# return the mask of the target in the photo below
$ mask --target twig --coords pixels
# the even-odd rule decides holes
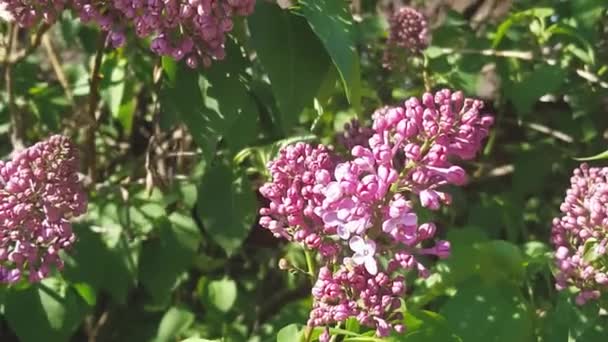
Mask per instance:
[[[43,37],[50,27],[51,26],[45,23],[40,28],[37,32],[32,43],[26,48],[15,53],[16,54],[11,54],[7,52],[7,54],[3,63],[8,63],[6,64],[12,65],[16,64],[24,60],[36,50],[40,45]]]
[[[96,342],[99,334],[99,332],[103,326],[104,326],[108,319],[109,314],[108,311],[104,311],[95,325],[90,327],[90,329],[88,339],[89,342]]]
[[[73,105],[73,95],[69,85],[69,83],[61,65],[61,64],[52,44],[51,40],[48,35],[44,35],[42,39],[42,44],[44,47],[48,56],[51,65],[56,75],[59,82],[63,88],[65,92],[67,98]]]
[[[11,132],[10,137],[13,148],[13,151],[21,151],[25,146],[23,139],[24,133],[23,120],[15,104],[13,89],[12,72],[12,65],[7,58],[4,62],[4,77],[6,88],[7,97],[11,128]],[[18,28],[15,23],[10,25],[8,43],[5,55],[10,56],[14,47],[16,47],[17,43]]]
[[[550,65],[554,65],[558,62],[554,59],[548,58],[540,58],[530,51],[506,50],[483,49],[485,50],[465,49],[440,48],[440,52],[443,54],[457,53],[466,54],[477,54],[487,56],[510,58],[513,58],[530,61],[535,60],[546,63]],[[598,85],[603,88],[608,89],[608,82],[602,80],[596,75],[588,71],[576,67],[575,71],[578,76],[590,82]]]
[[[531,51],[508,50],[503,50],[485,49],[481,50],[471,49],[460,49],[444,48],[440,48],[440,52],[443,54],[459,53],[462,54],[476,54],[480,55],[498,57],[513,58],[527,60],[534,60],[534,55]]]
[[[89,99],[85,131],[85,165],[87,169],[87,173],[92,183],[96,183],[96,177],[95,173],[96,167],[96,155],[95,132],[97,128],[97,122],[96,113],[99,100],[99,84],[101,77],[100,72],[106,40],[106,34],[102,34],[99,39],[97,51],[94,62],[93,69],[91,73]]]

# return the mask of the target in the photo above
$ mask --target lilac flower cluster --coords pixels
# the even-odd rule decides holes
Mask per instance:
[[[69,219],[86,213],[87,199],[77,173],[79,163],[75,146],[65,136],[55,135],[16,154],[11,161],[0,161],[0,181],[2,185],[0,192],[0,283],[16,283],[27,273],[31,282],[36,282],[48,276],[53,266],[60,268],[64,265],[58,253],[71,246],[75,240]]]
[[[429,276],[429,271],[419,259],[424,255],[442,258],[449,256],[450,246],[448,241],[431,242],[438,230],[432,222],[420,223],[414,209],[416,202],[435,211],[443,204],[450,204],[451,198],[444,188],[447,184],[462,185],[466,182],[466,174],[463,168],[454,164],[452,159],[471,159],[476,155],[493,122],[492,117],[484,114],[482,101],[464,98],[461,92],[442,90],[434,94],[426,93],[421,99],[411,98],[400,107],[386,107],[374,112],[372,132],[367,139],[352,147],[348,156],[339,158],[329,147],[321,145],[315,147],[302,143],[286,147],[269,166],[273,181],[261,186],[260,193],[270,200],[270,205],[260,210],[261,215],[260,224],[278,236],[300,243],[307,249],[317,250],[325,263],[313,290],[314,303],[308,324],[312,326],[327,325],[343,321],[350,317],[356,317],[361,324],[375,328],[378,336],[386,336],[391,330],[402,331],[400,308],[400,299],[405,292],[404,271],[415,270],[422,277]]]
[[[564,216],[553,219],[552,236],[552,242],[556,246],[555,259],[557,268],[556,283],[556,289],[562,290],[572,286],[580,290],[575,301],[580,305],[584,305],[587,301],[599,298],[602,291],[608,290],[608,261],[605,247],[608,243],[608,167],[598,168],[591,168],[586,164],[582,164],[579,168],[575,169],[571,181],[571,187],[567,191],[565,199],[560,208]]]
[[[429,34],[427,21],[423,14],[411,7],[402,7],[391,15],[389,19],[389,36],[387,42],[387,47],[384,58],[385,64],[390,66],[394,62],[395,56],[398,52],[410,52],[417,53],[425,49],[429,43]]]
[[[151,50],[158,55],[169,56],[177,60],[185,60],[188,66],[195,68],[201,64],[208,66],[215,60],[222,60],[225,56],[225,46],[226,34],[233,29],[233,16],[249,16],[254,10],[255,0],[128,0],[108,0],[104,1],[92,0],[53,1],[49,0],[26,1],[20,0],[2,0],[7,2],[7,9],[21,26],[28,27],[36,24],[41,21],[52,23],[65,8],[73,9],[83,21],[96,23],[101,29],[108,32],[108,41],[117,48],[125,42],[125,31],[132,27],[139,38],[152,38]]]
[[[42,22],[49,24],[53,24],[65,8],[68,0],[37,0],[32,1],[16,0],[1,0],[0,5],[11,14],[12,19],[16,21],[21,27],[30,27],[38,24]]]

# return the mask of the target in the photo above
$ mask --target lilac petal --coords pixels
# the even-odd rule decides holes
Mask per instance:
[[[341,163],[336,166],[334,173],[336,180],[340,181],[344,179],[345,179],[349,172],[350,167],[348,163]]]
[[[382,226],[382,230],[386,233],[390,233],[392,231],[397,227],[398,219],[399,218],[393,218],[383,222]]]
[[[373,256],[375,253],[376,249],[376,245],[375,241],[371,240],[367,240],[365,243],[365,249],[366,249],[369,256]]]
[[[417,215],[414,213],[408,213],[403,216],[403,224],[407,226],[413,226],[417,225]]]
[[[334,202],[338,200],[342,195],[342,189],[339,184],[338,182],[333,182],[329,183],[324,193],[325,196],[328,201],[333,203]]]
[[[346,221],[346,219],[350,216],[351,212],[349,209],[344,208],[337,210],[337,218],[342,221]]]
[[[351,233],[348,228],[344,225],[340,224],[337,228],[337,233],[340,238],[344,240],[348,240],[351,234]]]
[[[351,211],[355,206],[355,202],[350,197],[346,197],[339,201],[338,208],[341,209],[345,209]]]
[[[322,218],[324,223],[329,226],[336,226],[342,223],[342,221],[338,219],[337,214],[336,212],[328,212],[324,214]]]
[[[352,258],[352,260],[356,263],[354,264],[360,265],[365,264],[368,257],[363,254],[357,253],[355,253]]]
[[[345,227],[350,233],[354,233],[358,234],[362,233],[365,228],[366,224],[366,220],[364,219],[358,219],[345,223]]]
[[[363,254],[366,248],[366,244],[364,240],[359,236],[353,236],[349,242],[350,249],[357,253]]]
[[[376,260],[372,257],[367,257],[365,260],[365,267],[368,272],[372,275],[376,275],[378,271],[378,268]]]

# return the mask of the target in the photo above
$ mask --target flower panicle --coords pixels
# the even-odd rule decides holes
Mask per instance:
[[[567,191],[564,201],[560,206],[561,216],[553,219],[551,240],[555,247],[554,259],[557,267],[556,282],[556,288],[561,291],[571,286],[578,290],[575,302],[581,306],[591,300],[598,299],[602,293],[608,289],[608,263],[606,259],[606,246],[608,242],[608,167],[591,167],[584,163],[575,169],[570,180],[571,186]]]
[[[0,191],[0,282],[15,283],[27,274],[29,282],[36,282],[48,276],[54,266],[60,269],[64,266],[59,253],[71,247],[76,239],[69,220],[85,213],[87,208],[87,198],[78,174],[79,161],[76,148],[67,137],[56,135],[15,154],[11,161],[0,161],[0,183],[3,187]]]
[[[427,277],[430,272],[421,260],[421,256],[449,257],[450,245],[449,241],[433,241],[438,228],[431,222],[420,222],[415,210],[417,203],[434,211],[452,202],[445,186],[463,186],[467,180],[466,171],[453,160],[469,160],[476,156],[493,122],[492,116],[485,114],[482,101],[467,98],[461,93],[445,89],[405,101],[401,106],[380,108],[372,115],[373,125],[363,129],[357,121],[346,127],[348,155],[340,157],[332,148],[322,145],[314,146],[302,143],[286,147],[269,165],[272,180],[261,187],[260,191],[271,203],[260,210],[260,224],[278,237],[302,244],[305,248],[318,251],[324,263],[313,291],[314,302],[309,321],[310,326],[330,325],[354,317],[363,325],[375,328],[378,336],[386,336],[391,330],[404,331],[398,311],[405,286],[402,273],[413,270],[421,277]]]
[[[226,35],[233,29],[235,16],[248,16],[253,12],[256,0],[229,0],[225,1],[205,0],[152,0],[148,1],[130,0],[97,1],[93,0],[35,0],[25,2],[21,0],[5,0],[5,9],[21,27],[31,27],[41,22],[51,24],[56,21],[64,10],[72,10],[84,22],[94,23],[108,33],[107,43],[115,47],[123,45],[126,40],[126,31],[132,28],[139,38],[152,38],[150,49],[158,55],[171,57],[176,60],[184,60],[189,67],[196,68],[201,65],[210,66],[213,60],[222,60],[225,56]]]

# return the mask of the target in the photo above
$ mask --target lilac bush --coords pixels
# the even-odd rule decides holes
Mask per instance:
[[[85,213],[87,206],[87,198],[77,173],[79,162],[76,148],[67,137],[55,135],[24,150],[16,153],[10,161],[0,161],[0,181],[2,185],[0,192],[0,282],[14,283],[27,275],[29,282],[36,282],[50,275],[52,267],[62,268],[63,264],[59,254],[63,250],[70,248],[76,239],[69,220]]]
[[[556,288],[561,291],[571,286],[579,291],[575,301],[581,306],[590,300],[599,298],[602,292],[608,288],[608,263],[606,259],[606,247],[608,240],[608,167],[590,167],[586,164],[582,164],[579,168],[575,169],[570,180],[572,186],[567,190],[565,199],[559,208],[564,215],[553,220],[552,241],[556,248],[555,259],[557,268],[556,283]]]
[[[226,34],[232,30],[234,16],[248,16],[253,12],[256,0],[229,0],[225,1],[211,0],[152,0],[148,1],[136,0],[110,0],[104,1],[84,0],[58,1],[40,0],[36,1],[6,0],[7,8],[20,26],[29,27],[43,21],[49,24],[53,23],[65,8],[73,9],[82,21],[94,23],[108,33],[108,42],[115,47],[121,46],[125,41],[125,31],[132,27],[139,38],[152,38],[150,49],[160,56],[169,56],[177,60],[185,60],[188,66],[195,68],[202,64],[207,67],[215,60],[222,60],[225,56]]]
[[[285,148],[269,166],[272,180],[259,190],[270,202],[270,206],[261,209],[260,224],[276,236],[302,244],[306,249],[318,251],[322,258],[323,264],[313,290],[314,301],[308,324],[312,326],[331,325],[354,317],[363,325],[375,328],[377,336],[387,336],[391,330],[402,331],[400,307],[405,288],[404,271],[413,270],[421,277],[427,277],[430,270],[420,261],[421,256],[449,257],[451,243],[439,240],[432,244],[438,228],[431,222],[419,222],[415,209],[416,203],[433,210],[451,203],[451,198],[444,188],[448,185],[462,186],[466,183],[466,171],[452,161],[456,159],[468,160],[475,157],[494,119],[483,112],[483,101],[467,98],[461,93],[445,89],[405,101],[402,106],[381,108],[374,113],[371,138],[352,147],[348,156],[338,156],[331,147],[301,143]]]

